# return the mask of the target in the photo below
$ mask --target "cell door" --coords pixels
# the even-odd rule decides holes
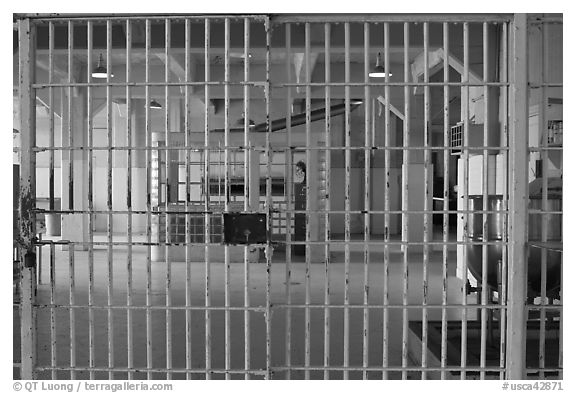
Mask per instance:
[[[18,131],[21,138],[18,225],[15,231],[15,379],[481,379],[562,378],[562,18],[554,15],[353,15],[83,15],[17,15],[18,27]]]

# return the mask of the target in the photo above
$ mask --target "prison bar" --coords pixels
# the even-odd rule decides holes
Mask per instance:
[[[72,244],[69,248],[69,304],[72,306],[76,304],[75,268],[74,247]],[[76,367],[76,362],[76,312],[71,308],[69,312],[70,345],[70,367]],[[51,258],[55,258],[54,251],[55,253],[54,246],[50,247]],[[76,375],[74,371],[71,371],[70,376],[71,379],[76,379]]]
[[[306,88],[305,86],[305,118],[306,116],[305,128],[306,146],[312,145],[311,140],[311,97],[311,88],[309,84],[311,80],[310,61],[310,22],[305,23],[305,48],[304,55]],[[310,273],[311,265],[310,256],[311,250],[308,242],[305,246],[305,305],[311,304],[311,280]],[[310,309],[305,307],[305,346],[304,350],[305,354],[304,365],[310,367],[311,343],[311,324]],[[309,150],[305,150],[305,156],[306,168],[304,178],[306,191],[305,195],[306,211],[310,208],[311,204],[310,187],[311,155]],[[310,241],[310,213],[307,212],[305,222],[305,236],[306,242]],[[310,380],[310,371],[305,369],[305,379]]]
[[[410,304],[406,305],[400,304],[389,304],[388,307],[392,309],[400,309],[404,308],[421,310],[424,307],[430,309],[461,309],[463,305],[455,305],[429,304],[424,306],[421,304]],[[107,305],[85,305],[87,304],[64,305],[54,304],[56,305],[38,303],[34,306],[39,309],[42,308],[59,308],[63,309],[76,308],[88,308],[105,310],[109,309]],[[309,308],[341,308],[341,305],[332,304],[328,305],[324,304],[289,304],[275,303],[270,306],[272,308],[298,308],[302,309]],[[194,305],[188,306],[169,306],[173,310],[223,310],[228,309],[224,306],[210,306],[210,307]],[[251,306],[247,308],[243,306],[231,306],[227,308],[233,311],[242,311],[246,309],[255,312],[266,312],[266,306]],[[484,306],[477,304],[469,304],[464,307],[471,309],[506,309],[506,305],[490,304]],[[351,304],[347,307],[351,309],[359,309],[368,308],[381,310],[383,306],[372,304],[365,305],[362,303],[357,304]],[[165,310],[167,306],[144,306],[134,305],[128,308],[135,310]],[[549,305],[537,306],[533,305],[526,308],[538,310],[542,307],[552,310],[562,309],[562,305]],[[116,309],[126,309],[127,305],[113,305],[109,308]]]
[[[480,316],[481,329],[480,342],[480,367],[486,367],[486,354],[487,326],[492,329],[492,320],[488,321],[487,318],[493,319],[493,315],[485,309],[481,309]],[[488,297],[490,291],[488,287],[488,248],[486,244],[482,244],[481,278],[481,304],[484,305],[489,301]],[[488,25],[484,22],[482,26],[482,66],[483,82],[486,83],[489,78],[488,74],[489,70],[488,45]],[[482,191],[483,211],[488,210],[488,150],[482,150]],[[482,145],[485,146],[489,144],[489,121],[492,114],[489,110],[489,90],[486,84],[483,88],[484,102],[483,107],[484,113],[483,136],[483,141]],[[488,217],[486,213],[482,213],[482,237],[483,241],[488,240]],[[481,371],[480,376],[481,379],[485,379],[485,372]],[[492,337],[492,330],[490,334]]]
[[[370,125],[370,89],[367,84],[364,88],[364,143],[366,148],[364,152],[364,210],[370,211],[370,194],[371,165],[370,156],[371,152],[367,149],[371,146]],[[368,243],[370,230],[370,214],[364,215],[364,224],[363,228],[364,242],[363,248],[364,254],[364,277],[363,304],[368,306],[369,298],[369,273],[370,255]],[[368,367],[369,333],[369,312],[368,308],[363,308],[363,332],[362,363],[363,367]],[[364,37],[364,80],[368,83],[370,65],[369,50],[370,45],[369,24],[363,23]],[[367,373],[365,370],[362,375],[363,379],[367,379]],[[326,140],[331,136],[327,135]],[[329,218],[327,223],[329,226]]]
[[[48,72],[49,84],[54,83],[54,26],[53,22],[49,22],[48,30],[49,40],[48,58],[49,66],[48,64],[49,70]],[[49,104],[49,111],[49,147],[55,147],[55,141],[54,106],[54,88],[50,86],[49,91],[48,106]],[[55,207],[54,200],[54,179],[55,161],[54,152],[52,151],[49,157],[49,209],[53,211]],[[39,264],[38,275],[39,284],[41,282],[41,272],[40,268],[41,264]]]
[[[344,368],[343,375],[344,380],[349,379],[349,347],[350,331],[349,308],[347,307],[350,303],[350,253],[351,227],[351,219],[349,211],[351,207],[350,195],[351,183],[350,185],[351,157],[350,150],[345,150],[345,187],[344,191],[345,219],[345,274],[344,281],[345,285],[344,292],[344,313],[343,364]],[[345,127],[344,132],[345,142],[345,146],[351,146],[350,96],[350,86],[345,85]],[[345,21],[344,28],[345,50],[345,82],[350,82],[350,23]]]
[[[272,246],[268,240],[265,247],[266,267],[266,311],[265,315],[266,335],[266,370],[265,379],[272,379],[272,347],[271,336],[272,332],[271,297],[271,279],[272,257]],[[269,17],[264,20],[264,26],[266,37],[266,81],[264,95],[265,93],[265,109],[267,128],[269,131],[271,125],[270,112],[271,100],[270,96],[271,74],[271,29]],[[270,166],[272,160],[271,151],[270,131],[266,135],[266,163],[267,161],[266,173],[267,177],[266,182],[266,209],[269,213],[272,208],[271,190],[272,188]],[[267,235],[269,239],[271,235],[272,215],[268,213],[267,230]]]
[[[229,115],[230,99],[229,83],[230,79],[230,18],[224,19],[224,79],[225,83],[224,88],[224,178],[224,188],[225,192],[224,207],[225,212],[230,212],[230,154],[228,148],[230,144],[230,119]],[[224,339],[225,345],[225,369],[230,369],[230,348],[231,344],[230,321],[230,312],[227,308],[225,312],[225,335]],[[230,308],[230,246],[225,244],[225,306]],[[226,380],[230,379],[230,374],[226,372]]]
[[[80,146],[70,147],[66,146],[60,147],[54,147],[42,146],[32,148],[32,152],[59,151],[68,151],[72,150],[85,151],[97,151],[101,150],[124,151],[129,149],[125,146],[101,147],[96,146],[92,147]],[[430,146],[426,147],[422,146],[371,146],[368,150],[375,151],[401,151],[405,150],[416,151],[445,151],[443,150],[453,151],[461,148],[448,147]],[[365,150],[366,146],[344,146],[340,147],[334,146],[326,148],[317,146],[305,147],[298,146],[284,147],[277,147],[271,149],[272,152],[283,152],[290,151],[295,152],[307,150],[313,151],[324,150],[348,150],[352,151],[357,150]],[[182,147],[172,146],[165,146],[143,147],[135,146],[130,150],[137,151],[147,151],[145,150],[159,151],[182,150]],[[498,150],[509,150],[509,148],[503,147],[479,147],[469,146],[465,149],[469,151]],[[216,152],[220,151],[221,147],[210,146],[206,147],[201,146],[193,148],[193,151],[211,151]],[[527,151],[541,151],[545,150],[552,151],[556,150],[560,152],[561,148],[556,146],[550,146],[546,148],[536,148],[532,147]],[[242,152],[246,149],[242,146],[227,146],[230,151],[237,151]],[[250,150],[265,151],[265,147],[252,146]]]
[[[172,262],[169,247],[164,247],[165,253],[166,274],[165,283],[166,320],[166,368],[170,370],[172,367],[172,316],[169,307],[172,301],[171,296],[171,278]],[[165,41],[164,46],[165,54],[164,65],[165,83],[170,83],[170,55],[171,25],[169,19],[165,19],[164,23],[165,27]],[[170,98],[168,85],[164,86],[165,103],[164,114],[165,136],[165,145],[171,144],[170,131]],[[170,163],[172,159],[166,151],[165,168],[166,177],[165,190],[165,211],[170,210],[169,203],[171,199],[170,190],[168,179],[170,171]],[[170,220],[165,215],[165,239],[168,239],[170,235]],[[169,370],[165,377],[169,380],[173,377]]]
[[[442,256],[442,305],[447,305],[448,301],[447,293],[448,277],[448,214],[444,213],[443,216],[442,233],[443,237]],[[449,88],[446,84],[443,88],[443,145],[445,148],[449,146],[450,130]],[[448,198],[449,192],[449,161],[448,150],[443,150],[443,210],[449,210],[449,202]],[[443,47],[444,51],[443,62],[443,82],[449,81],[449,65],[448,61],[449,45],[449,26],[447,22],[442,23]],[[441,355],[440,364],[443,369],[447,366],[447,312],[443,307],[441,319]],[[441,371],[441,379],[446,379],[446,371]]]
[[[189,204],[191,197],[190,185],[191,181],[190,171],[191,159],[190,155],[191,151],[190,146],[191,142],[190,129],[191,127],[190,114],[191,105],[190,100],[190,86],[184,86],[184,116],[185,144],[186,148],[185,157],[186,172],[185,199],[185,210],[190,210]],[[185,304],[188,308],[191,304],[192,289],[191,276],[191,261],[192,245],[190,241],[191,235],[190,229],[191,223],[191,216],[187,214],[186,219],[185,240],[186,238],[185,261],[186,266],[185,271],[186,280],[185,287]],[[191,69],[190,48],[190,19],[185,19],[185,26],[184,35],[185,49],[184,70],[186,83],[190,80]],[[192,316],[191,312],[187,307],[186,316],[186,368],[192,368]],[[190,380],[191,376],[188,372],[185,379]]]
[[[210,221],[209,216],[205,214],[205,228],[204,237],[205,245],[204,249],[205,255],[205,306],[210,308],[211,304],[210,283],[211,283],[210,250],[209,244],[210,240]],[[207,84],[210,79],[210,68],[209,64],[210,54],[210,19],[206,18],[204,21],[204,33],[205,37],[204,46],[204,61],[205,67],[204,71],[205,83],[205,102],[209,102],[210,96],[210,86]],[[212,361],[212,353],[211,314],[208,308],[205,313],[205,376],[207,380],[212,378],[210,372]],[[205,211],[210,211],[210,192],[208,176],[209,174],[210,154],[205,152],[203,170],[205,193],[204,194],[204,205]],[[204,143],[205,147],[210,146],[210,117],[206,106],[204,113],[204,120],[205,124],[204,133]]]
[[[467,247],[466,242],[468,238],[468,214],[463,215],[463,237],[465,242],[462,252],[463,257],[462,272],[462,304],[467,305],[467,293],[466,286],[468,274],[467,251]],[[462,115],[464,123],[464,128],[462,145],[465,147],[469,145],[469,96],[469,86],[463,87],[461,102],[464,102]],[[462,307],[461,322],[461,367],[466,370],[467,360],[467,335],[468,331],[467,326],[467,310]],[[469,81],[469,25],[466,21],[463,25],[463,65],[464,69],[462,78],[465,82]],[[469,170],[469,152],[463,148],[462,154],[463,160],[463,206],[468,209],[469,203],[469,180],[468,176]],[[462,380],[466,379],[466,371],[464,371],[460,375]]]
[[[51,366],[56,368],[57,362],[57,354],[56,331],[56,308],[51,306],[50,311],[50,340]],[[55,267],[55,254],[54,245],[51,245],[50,248],[49,260],[50,264],[50,303],[52,306],[55,305],[55,288],[56,284]],[[57,376],[56,370],[53,370],[51,374],[52,379],[58,379]]]
[[[384,213],[384,262],[383,281],[383,320],[382,343],[383,352],[382,355],[382,366],[387,367],[389,363],[389,316],[388,312],[389,298],[388,286],[389,284],[389,267],[390,261],[389,248],[390,234],[391,230],[390,223],[390,213]],[[391,132],[390,103],[391,97],[389,85],[385,85],[384,89],[385,97],[385,111],[384,146],[391,146]],[[385,151],[384,166],[384,171],[385,175],[384,180],[384,210],[390,210],[390,167],[391,155],[390,151]],[[384,41],[384,60],[385,82],[389,82],[390,74],[390,36],[389,25],[386,21],[383,25]],[[382,374],[382,379],[388,379],[388,373],[385,369]]]
[[[249,169],[251,165],[251,152],[249,148],[250,144],[249,136],[250,116],[249,86],[245,84],[243,93],[244,119],[244,185],[251,184],[250,172]],[[250,81],[250,20],[246,17],[244,20],[244,82]],[[251,346],[250,335],[250,314],[248,310],[244,310],[244,366],[245,370],[250,370],[250,350]],[[245,244],[244,249],[244,308],[250,307],[250,275],[249,246]],[[244,198],[244,211],[252,211],[255,207],[251,205],[252,201],[249,188],[245,186],[243,194]],[[248,372],[244,375],[246,380],[250,379],[250,375]],[[255,153],[253,159],[260,158]]]
[[[548,59],[545,57],[549,54],[547,48],[548,23],[542,23],[541,28],[540,41],[542,49],[539,78],[543,85],[539,90],[539,110],[540,114],[538,127],[539,133],[545,132],[544,138],[538,138],[539,144],[548,147],[549,140],[548,129],[547,106],[547,88],[545,85],[548,80]],[[540,369],[545,367],[545,349],[546,340],[545,336],[546,324],[546,309],[541,308],[539,314],[540,323],[539,326],[538,351],[538,365]],[[548,151],[544,150],[540,154],[542,161],[542,190],[540,210],[544,212],[548,209],[548,171],[549,167],[548,162],[549,157]],[[541,300],[540,304],[545,304],[547,299],[547,272],[548,252],[546,248],[541,248],[540,255],[541,262],[540,271],[540,296]],[[541,239],[544,244],[548,239],[548,221],[549,217],[545,214],[540,215],[540,223],[542,230]],[[539,371],[539,378],[543,380],[545,376],[543,371]]]
[[[285,189],[287,205],[286,217],[287,223],[292,222],[293,218],[292,212],[293,208],[293,195],[292,188],[293,178],[292,174],[293,168],[293,157],[291,149],[286,149],[286,182],[289,186]],[[291,305],[291,280],[292,258],[292,248],[291,244],[292,238],[292,231],[286,230],[286,244],[285,289],[285,302]],[[288,368],[286,372],[286,379],[291,379],[291,372],[290,368],[291,362],[291,345],[292,337],[291,333],[292,323],[292,315],[291,308],[287,308],[285,315],[286,322],[285,339],[285,363]],[[292,128],[291,124],[292,106],[292,88],[286,90],[286,147],[292,148]],[[287,23],[285,27],[285,49],[287,54],[286,59],[286,73],[287,81],[290,82],[292,77],[291,66],[291,24]]]
[[[504,306],[507,301],[507,285],[508,279],[507,275],[508,263],[507,259],[508,253],[508,247],[502,247],[502,261],[500,273],[501,281],[499,296],[499,303]],[[508,37],[509,25],[503,22],[502,29],[502,39],[501,43],[503,52],[502,59],[502,66],[501,81],[509,81],[508,70],[509,63],[508,56]],[[504,370],[506,359],[506,344],[505,340],[506,338],[507,310],[503,308],[500,311],[500,367]],[[504,170],[503,179],[503,205],[505,211],[509,213],[508,196],[508,184],[509,175],[507,170]],[[503,145],[508,146],[509,140],[509,130],[508,115],[506,118],[500,122],[500,129],[502,136]],[[503,86],[500,93],[503,98],[503,113],[508,114],[509,89],[507,86]],[[505,214],[501,229],[504,235],[502,240],[509,241],[509,236],[507,230],[508,215]],[[508,163],[509,157],[508,150],[502,150],[503,158],[503,162]],[[505,379],[505,372],[500,372],[500,379]]]
[[[71,85],[73,81],[73,48],[74,42],[73,25],[72,21],[68,21],[67,27],[68,43],[68,57],[67,61],[68,79],[68,83],[70,84],[67,89],[67,110],[66,114],[67,124],[66,124],[68,136],[68,144],[70,147],[74,146],[74,140],[72,122],[72,102],[73,90]],[[72,150],[68,156],[69,163],[68,161],[68,208],[72,210],[74,206],[74,154]],[[62,141],[62,145],[64,145],[64,141]]]
[[[408,165],[410,157],[410,150],[406,149],[403,152],[402,183],[402,240],[407,241],[409,233],[409,218],[408,214],[403,212],[408,210],[409,202],[408,196],[409,191],[408,180]],[[406,98],[410,96],[410,88],[406,83],[403,87],[404,98],[404,107],[405,119],[403,126],[403,145],[410,145],[410,100]],[[404,39],[403,54],[403,71],[404,82],[407,83],[410,79],[409,42],[409,34],[410,24],[404,21],[403,26]],[[409,273],[408,264],[408,251],[409,244],[403,244],[403,251],[402,304],[408,305],[408,291],[409,287],[408,278]],[[408,311],[405,307],[402,312],[402,367],[405,368],[408,364]],[[407,380],[407,372],[403,369],[402,374],[402,380]]]
[[[152,150],[146,150],[146,183],[147,203],[146,207],[147,211],[147,239],[149,244],[147,248],[146,269],[146,306],[152,305],[152,249],[150,244],[152,244],[152,202],[151,198],[152,190]],[[146,347],[147,369],[153,369],[153,359],[152,348],[153,344],[152,337],[152,314],[149,308],[146,311]],[[150,75],[151,23],[149,19],[145,19],[145,62],[146,66],[145,73],[145,80],[150,81]],[[145,111],[146,133],[146,146],[152,148],[152,135],[150,105],[150,96],[149,85],[145,89]],[[147,379],[149,380],[153,378],[152,371],[147,371]]]
[[[425,214],[423,218],[423,239],[424,243],[423,248],[423,292],[422,305],[428,304],[428,277],[429,273],[428,269],[429,261],[429,247],[428,243],[431,229],[429,220],[430,214]],[[429,133],[431,132],[430,109],[430,86],[424,85],[424,122],[423,126],[424,140],[424,146],[430,146],[430,138]],[[428,364],[428,317],[427,308],[423,307],[422,312],[422,349],[421,360],[422,366],[425,370]],[[428,196],[430,192],[430,183],[429,179],[430,173],[430,150],[424,150],[424,210],[430,210],[430,200]],[[424,80],[425,83],[429,82],[429,22],[424,22],[423,26]],[[421,375],[422,380],[427,379],[427,372],[423,371]]]
[[[113,248],[112,244],[113,232],[113,202],[112,200],[113,186],[112,150],[110,149],[113,145],[112,122],[112,99],[110,86],[106,86],[106,121],[108,149],[107,162],[107,206],[108,210],[107,221],[107,232],[108,244],[107,261],[108,265],[107,302],[109,307],[112,303],[113,296]],[[112,369],[114,365],[114,329],[112,309],[109,308],[107,314],[108,330],[108,365]],[[112,30],[111,21],[107,19],[106,26],[106,55],[107,81],[110,81],[112,70]],[[111,370],[108,376],[111,381],[114,378]]]
[[[187,82],[179,81],[170,83],[160,82],[78,82],[44,83],[35,83],[31,86],[35,89],[40,89],[54,87],[68,88],[77,87],[124,87],[128,86],[133,87],[162,87],[167,86],[171,87],[190,86],[225,86],[226,84],[222,81],[198,82]],[[387,85],[391,86],[402,87],[407,85],[413,87],[421,87],[425,86],[436,87],[446,86],[481,87],[485,85],[480,82],[428,82],[430,83],[408,81],[406,82],[369,82],[368,84],[364,82],[311,82],[310,84],[293,82],[291,83],[275,83],[274,87],[306,87],[304,86],[319,87],[329,86],[334,87],[343,87],[347,86],[354,87],[364,87],[365,85],[376,86],[374,87]],[[255,87],[264,87],[265,83],[261,81],[252,81],[248,82],[238,81],[229,81],[228,86],[240,86],[247,85]],[[497,87],[505,85],[505,82],[490,82],[486,85]],[[558,83],[548,83],[547,87],[561,87],[562,85]],[[538,85],[532,85],[529,87],[538,87]],[[76,50],[78,53],[82,50]]]
[[[331,133],[331,120],[329,115],[329,108],[331,104],[331,93],[330,86],[325,86],[325,106],[326,110],[325,123],[325,166],[326,170],[325,183],[325,203],[324,240],[326,241],[324,250],[325,254],[324,279],[324,303],[326,306],[330,305],[330,245],[328,241],[330,238],[330,220],[328,212],[331,208],[330,197],[331,191],[331,175],[330,171],[331,165]],[[324,307],[324,352],[323,361],[324,367],[330,367],[330,311],[329,307]],[[325,70],[325,81],[328,83],[331,79],[330,67],[331,63],[330,49],[331,43],[330,39],[331,31],[331,25],[325,22],[324,26]],[[325,380],[328,380],[330,375],[328,370],[326,369],[323,376]]]
[[[128,85],[126,88],[126,112],[127,116],[126,121],[127,160],[127,178],[126,182],[127,196],[126,202],[128,211],[127,218],[127,228],[126,232],[127,238],[127,262],[126,305],[130,307],[133,303],[133,263],[132,234],[133,230],[132,207],[132,148],[132,105],[131,90]],[[127,336],[127,368],[134,368],[133,316],[131,308],[126,310]],[[126,20],[125,28],[126,32],[126,81],[130,81],[132,72],[131,64],[132,48],[132,27],[130,20]],[[135,373],[129,372],[127,376],[129,381],[133,379]]]

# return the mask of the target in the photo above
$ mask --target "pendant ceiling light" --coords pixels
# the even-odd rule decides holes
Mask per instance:
[[[386,77],[387,74],[384,68],[381,64],[381,53],[378,53],[377,57],[376,66],[369,73],[369,77],[378,78],[382,78]],[[392,74],[388,72],[388,76],[392,76]]]
[[[98,65],[93,71],[91,75],[94,78],[102,79],[106,79],[108,75],[108,72],[106,68],[103,64],[103,57],[101,53],[99,57]],[[110,77],[114,77],[115,76],[111,73],[110,72]]]
[[[245,118],[243,117],[242,117],[238,119],[235,126],[244,127],[245,122]],[[250,128],[251,128],[255,127],[255,123],[252,119],[248,119],[248,124]]]
[[[162,105],[154,99],[153,98],[150,102],[150,108],[155,109],[162,109]]]

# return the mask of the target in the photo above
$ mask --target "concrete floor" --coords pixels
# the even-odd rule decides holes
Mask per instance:
[[[285,303],[285,252],[275,252],[271,272],[272,333],[272,366],[285,366],[286,309],[273,306]],[[172,328],[172,369],[186,367],[186,310],[175,310],[171,312]],[[251,314],[251,369],[265,369],[265,321],[263,312],[254,310]],[[70,359],[70,309],[56,309],[56,359],[58,366],[68,366]],[[191,313],[192,329],[190,347],[193,368],[205,368],[205,326],[204,311],[194,309]],[[114,363],[116,367],[127,367],[127,310],[113,310],[113,343]],[[166,368],[166,310],[154,310],[152,314],[153,367]],[[230,311],[231,339],[231,367],[238,370],[244,368],[244,311]],[[57,248],[55,262],[55,304],[69,304],[70,278],[68,252]],[[133,247],[133,305],[144,306],[146,301],[146,247]],[[126,249],[115,248],[113,254],[113,305],[125,305],[127,289]],[[382,332],[383,308],[376,308],[369,311],[369,366],[382,365]],[[146,310],[133,310],[132,330],[135,368],[146,368]],[[94,304],[107,305],[108,261],[107,249],[103,248],[94,252]],[[108,366],[108,310],[96,309],[95,314],[95,365],[102,368]],[[323,366],[324,349],[324,308],[311,309],[311,365]],[[390,366],[401,366],[402,310],[390,309],[388,313],[389,323],[388,357]],[[291,317],[292,326],[291,365],[304,366],[305,317],[303,309],[293,309]],[[343,344],[344,314],[341,308],[331,309],[330,365],[343,366]],[[38,366],[50,366],[51,356],[50,309],[39,307],[38,312]],[[76,366],[88,366],[89,353],[88,338],[88,313],[86,309],[75,309]],[[334,253],[329,272],[330,304],[344,304],[345,265],[342,253]],[[350,309],[350,366],[362,366],[363,309]],[[224,369],[224,310],[212,311],[212,369]],[[383,254],[372,252],[369,270],[369,304],[380,305],[383,301]],[[409,254],[409,304],[422,304],[422,253],[421,248]],[[88,256],[86,251],[75,251],[75,304],[87,305],[88,300]],[[391,253],[388,288],[390,304],[402,304],[403,265],[401,253]],[[350,304],[363,304],[364,270],[362,254],[353,253],[350,268]],[[250,266],[250,302],[252,306],[265,305],[266,263],[257,263]],[[433,251],[430,258],[428,303],[441,304],[442,252]],[[152,304],[161,306],[166,304],[166,263],[156,262],[152,264]],[[292,262],[291,288],[292,304],[305,304],[305,266],[301,257]],[[232,306],[244,306],[244,264],[232,263],[230,270],[230,297]],[[171,300],[173,306],[185,306],[185,263],[172,263]],[[214,260],[211,264],[211,293],[213,305],[224,306],[224,262]],[[204,287],[205,267],[204,263],[191,263],[191,305],[204,305]],[[310,274],[312,304],[324,304],[325,273],[323,263],[312,263]],[[461,303],[460,281],[455,277],[456,253],[452,247],[448,260],[448,303]],[[38,303],[50,304],[49,265],[49,248],[44,246],[42,282],[38,289]],[[421,309],[410,309],[409,320],[422,320]],[[428,320],[441,320],[441,313],[440,309],[429,311]],[[70,378],[70,371],[57,371],[58,379]],[[461,314],[456,310],[449,310],[448,318],[459,319]],[[342,379],[342,371],[330,371],[330,378]],[[291,378],[304,378],[303,371],[291,371]],[[282,379],[287,377],[286,371],[277,371],[273,378]],[[368,372],[368,378],[382,378],[381,372]],[[108,372],[97,372],[95,378],[108,379]],[[126,379],[126,372],[115,372],[113,378]],[[311,372],[311,378],[323,378],[323,372]],[[362,372],[350,372],[350,378],[362,378]],[[165,379],[165,373],[154,373],[152,378]],[[186,378],[185,374],[173,373],[174,380]],[[400,378],[400,373],[391,371],[389,378]],[[190,375],[192,379],[204,378],[204,373]],[[80,372],[76,378],[89,378],[88,373]],[[146,374],[135,372],[134,378],[146,378]],[[40,378],[50,378],[50,372],[41,372]],[[222,374],[214,374],[214,379],[223,378]],[[243,378],[242,374],[232,378]]]

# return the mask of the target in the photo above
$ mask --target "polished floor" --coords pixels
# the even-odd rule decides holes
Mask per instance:
[[[205,379],[205,311],[193,308],[187,315],[191,322],[187,340],[186,319],[186,262],[170,263],[169,291],[167,291],[167,263],[154,261],[147,276],[146,246],[133,249],[132,288],[132,323],[128,325],[126,309],[116,308],[109,313],[105,306],[109,303],[115,306],[126,306],[128,274],[126,248],[114,247],[110,271],[106,247],[96,249],[94,255],[94,326],[93,358],[95,367],[107,368],[110,360],[116,368],[126,368],[128,356],[127,332],[131,331],[134,369],[147,368],[147,337],[151,338],[152,368],[176,370],[169,377],[182,380],[188,375],[177,371],[186,367],[187,352],[191,361],[191,368],[200,370],[187,376],[193,379]],[[51,308],[51,296],[55,305],[70,305],[70,252],[56,247],[53,265],[54,292],[51,291],[49,247],[43,247],[41,283],[38,288],[38,366],[70,366],[71,340],[70,318],[73,313],[76,367],[88,367],[90,357],[88,309],[81,308],[56,307],[54,314],[55,327],[51,328]],[[285,252],[274,252],[270,275],[271,329],[271,358],[275,379],[286,379],[286,348],[287,316],[291,320],[290,363],[296,368],[305,365],[305,312],[303,307],[291,308],[291,315],[287,315]],[[403,299],[403,254],[396,252],[390,254],[388,281],[384,280],[383,254],[379,248],[371,252],[367,276],[362,253],[352,252],[349,268],[349,304],[363,305],[365,283],[369,292],[368,303],[372,306],[383,305],[385,290],[388,295],[388,304],[401,306]],[[311,263],[309,272],[310,304],[325,305],[325,286],[328,281],[330,290],[330,304],[338,306],[330,309],[330,366],[341,367],[344,363],[344,314],[346,266],[343,252],[333,252],[327,277],[323,263]],[[263,310],[250,311],[250,369],[255,370],[254,378],[261,378],[261,371],[266,365],[266,326]],[[380,367],[383,361],[383,323],[384,307],[372,307],[369,312],[367,328],[369,343],[367,350],[369,366]],[[389,366],[402,366],[402,309],[387,307],[387,353]],[[229,310],[230,342],[230,369],[244,370],[244,310]],[[225,369],[225,328],[226,310],[211,310],[211,370]],[[310,365],[324,366],[324,323],[325,307],[310,308]],[[351,307],[349,311],[349,366],[362,366],[364,321],[362,308]],[[409,253],[408,274],[408,302],[412,305],[423,304],[423,257],[421,245]],[[89,279],[88,252],[75,250],[74,255],[74,304],[88,305]],[[251,263],[249,267],[249,297],[251,306],[266,305],[267,269],[262,260],[258,263]],[[429,258],[427,299],[429,304],[440,304],[442,297],[442,251],[432,251]],[[301,257],[294,257],[289,288],[292,305],[306,305],[306,265]],[[193,306],[203,306],[205,301],[205,263],[189,263],[189,303]],[[212,306],[225,306],[225,266],[223,261],[213,260],[210,265],[210,295]],[[244,306],[244,263],[231,263],[229,281],[230,307]],[[461,281],[456,278],[456,253],[453,245],[448,254],[447,296],[449,304],[459,304],[461,300]],[[111,375],[105,370],[96,372],[92,377],[127,379],[128,373],[117,370]],[[150,288],[151,316],[151,331],[147,332],[146,297],[148,284]],[[412,308],[408,311],[409,321],[422,320],[422,309]],[[431,309],[428,313],[428,320],[441,320],[441,309]],[[462,313],[456,309],[448,309],[448,319],[459,319]],[[304,370],[290,370],[290,378],[304,379]],[[55,375],[60,379],[71,378],[70,370],[58,370]],[[369,371],[367,378],[382,378],[382,372]],[[342,371],[330,371],[330,378],[342,379]],[[163,379],[168,376],[163,372],[153,372],[151,378]],[[136,379],[147,377],[146,373],[137,371],[130,376]],[[88,371],[76,372],[75,378],[89,378]],[[323,371],[312,371],[310,378],[323,378]],[[362,371],[352,371],[349,378],[363,378]],[[40,371],[40,378],[51,378],[51,371]],[[162,308],[168,302],[176,308],[169,312]],[[389,372],[388,378],[400,378],[400,372]],[[225,378],[221,372],[214,372],[213,379]],[[53,357],[51,344],[54,339],[56,351]],[[241,374],[232,374],[233,379],[245,377]],[[167,337],[171,342],[167,353]]]

